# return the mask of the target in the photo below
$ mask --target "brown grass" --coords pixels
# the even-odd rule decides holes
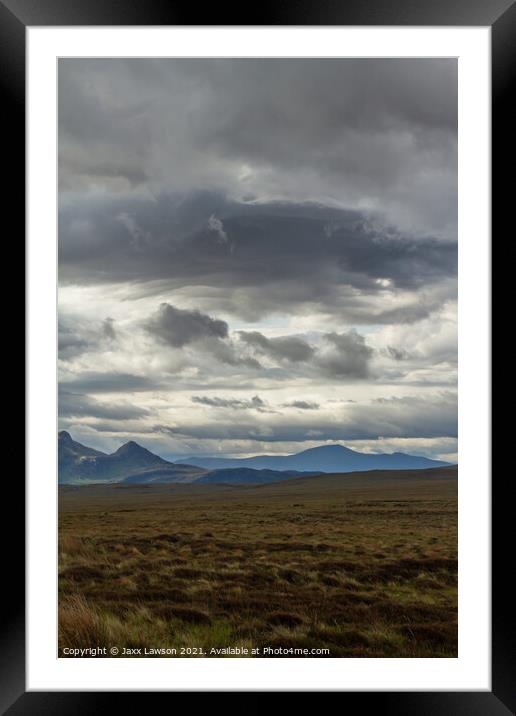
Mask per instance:
[[[240,647],[328,648],[330,657],[448,657],[457,655],[457,509],[455,480],[384,481],[340,482],[317,478],[262,487],[158,486],[151,488],[94,486],[70,490],[61,487],[59,545],[60,576],[59,649],[117,645],[121,647],[194,647],[204,652],[187,656],[210,656],[210,648]]]

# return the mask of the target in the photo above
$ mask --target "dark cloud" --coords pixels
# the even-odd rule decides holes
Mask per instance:
[[[295,336],[287,336],[272,338],[268,338],[261,333],[257,331],[248,332],[239,330],[238,335],[240,340],[259,352],[263,354],[279,360],[285,360],[293,362],[307,362],[314,354],[314,348],[304,340]]]
[[[156,313],[143,323],[144,329],[158,340],[162,344],[178,349],[188,347],[201,359],[203,355],[210,356],[219,362],[226,365],[243,367],[247,369],[256,370],[261,368],[260,362],[252,357],[240,354],[234,343],[229,337],[228,324],[224,321],[212,317],[197,310],[188,310],[180,309],[167,303],[162,303]]]
[[[318,410],[320,406],[318,403],[299,400],[296,400],[289,403],[285,403],[282,407],[291,407],[296,408],[302,410]]]
[[[196,342],[195,347],[198,352],[204,352],[212,356],[221,363],[231,366],[241,366],[253,370],[258,370],[262,367],[259,361],[252,357],[240,355],[233,342],[229,340],[223,340],[219,338],[211,337]]]
[[[228,324],[224,321],[212,317],[197,310],[188,310],[180,309],[167,303],[162,303],[156,313],[143,323],[145,330],[157,338],[161,343],[176,348],[191,346],[199,355],[204,353],[210,355],[221,363],[233,366],[242,366],[252,369],[259,369],[262,365],[252,357],[240,355],[229,337]]]
[[[374,400],[369,404],[355,404],[350,411],[354,424],[365,433],[379,437],[423,437],[427,438],[442,437],[457,438],[457,394],[452,391],[445,391],[434,395],[428,396],[418,395],[401,397],[379,398]]]
[[[167,303],[162,303],[158,311],[145,325],[146,330],[164,343],[173,347],[179,348],[198,340],[208,338],[228,338],[228,326],[226,322],[211,317],[198,311],[192,311],[179,309]]]
[[[79,321],[61,316],[58,323],[58,356],[60,360],[67,361],[71,360],[86,352],[99,350],[103,341],[107,340],[111,341],[116,338],[113,319],[109,318],[105,319],[102,323]]]
[[[146,409],[125,403],[112,403],[106,404],[94,399],[87,395],[74,393],[69,392],[61,388],[59,391],[59,415],[63,418],[78,418],[91,417],[116,421],[123,421],[141,418],[149,414]]]
[[[369,376],[369,362],[374,352],[366,343],[364,337],[352,330],[346,333],[339,334],[335,333],[329,333],[324,336],[331,349],[318,357],[317,364],[325,375],[335,378],[353,378],[362,379]]]
[[[249,450],[248,443],[313,442],[407,437],[439,439],[456,435],[456,395],[428,393],[454,380],[457,249],[457,59],[445,59],[75,59],[59,61],[59,277],[62,290],[60,344],[63,419],[86,424],[85,431],[144,434],[160,433],[158,440],[181,445]],[[419,392],[416,396],[374,401],[383,383],[387,395],[404,394],[409,384]],[[337,391],[343,385],[356,402],[344,402]]]
[[[260,412],[270,412],[266,402],[256,395],[249,399],[226,398],[202,396],[192,396],[191,400],[195,403],[211,407],[220,408],[226,408],[236,410],[256,410]]]
[[[159,388],[159,383],[149,377],[122,373],[96,372],[83,371],[79,376],[61,379],[60,383],[61,387],[67,391],[78,393],[122,393],[143,392]]]
[[[187,196],[162,196],[156,199],[79,200],[62,208],[60,214],[60,275],[62,281],[79,283],[136,282],[153,292],[157,282],[163,290],[186,290],[197,285],[218,305],[237,313],[254,313],[258,316],[278,310],[299,311],[309,304],[330,310],[346,304],[363,313],[372,310],[363,305],[363,296],[381,294],[386,288],[415,290],[454,276],[456,271],[456,243],[427,238],[415,239],[371,222],[361,213],[327,208],[314,204],[247,203],[231,201],[215,194],[197,193]],[[225,240],[208,224],[215,214],[223,227]],[[193,320],[170,313],[159,318],[158,327],[166,321]],[[402,318],[398,309],[391,309],[393,323]],[[235,290],[247,296],[242,305],[235,298]],[[121,214],[132,219],[130,224],[120,221]],[[418,311],[419,316],[425,310],[424,305]]]
[[[428,397],[414,396],[399,398],[377,399],[368,404],[354,404],[331,419],[325,414],[305,416],[301,413],[298,417],[287,420],[281,415],[268,416],[267,421],[246,419],[235,421],[198,422],[178,427],[160,426],[159,430],[167,434],[186,437],[225,440],[246,440],[276,442],[290,441],[301,442],[308,440],[326,441],[333,440],[374,440],[384,438],[456,438],[457,432],[456,394],[450,392]]]
[[[449,231],[456,221],[457,59],[302,59],[220,59],[177,58],[165,59],[66,59],[59,61],[60,186],[70,191],[99,190],[125,191],[146,186],[155,196],[160,190],[217,187],[232,194],[302,199],[320,197],[377,207],[403,220],[408,212],[413,226]]]

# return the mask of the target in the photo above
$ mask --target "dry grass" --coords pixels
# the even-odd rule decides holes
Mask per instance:
[[[235,646],[299,648],[328,648],[332,657],[448,657],[457,655],[457,524],[456,480],[383,481],[362,479],[357,485],[351,481],[319,478],[261,487],[171,486],[60,488],[60,576],[59,649],[115,645],[130,648],[191,646],[205,650]]]

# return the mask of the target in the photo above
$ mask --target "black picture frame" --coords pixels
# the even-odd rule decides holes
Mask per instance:
[[[490,26],[492,34],[492,196],[493,237],[509,227],[510,196],[513,183],[507,180],[513,168],[515,154],[511,110],[511,96],[516,66],[516,5],[514,0],[322,0],[299,0],[265,1],[236,9],[217,3],[203,7],[177,0],[0,0],[0,82],[5,143],[13,152],[11,161],[4,164],[4,175],[9,179],[4,190],[5,204],[18,227],[25,210],[25,31],[28,26],[121,25],[340,25]],[[516,650],[513,623],[513,591],[509,587],[511,557],[507,546],[512,544],[509,493],[512,477],[503,473],[492,480],[493,515],[492,520],[492,691],[432,692],[340,692],[341,705],[348,708],[372,708],[384,714],[423,716],[427,714],[500,716],[516,712]],[[3,521],[4,573],[0,660],[0,712],[15,716],[26,714],[100,714],[123,706],[123,697],[129,697],[132,708],[150,708],[150,693],[72,692],[25,692],[24,485],[18,468],[10,478],[4,494],[11,520]],[[493,449],[502,444],[503,428],[498,425]],[[22,229],[12,233],[23,253]],[[500,300],[501,285],[493,295],[493,301]],[[160,694],[169,699],[175,694]]]

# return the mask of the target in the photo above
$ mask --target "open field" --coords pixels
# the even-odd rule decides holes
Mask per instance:
[[[103,485],[59,488],[59,649],[103,646],[136,649],[167,648],[203,649],[193,656],[218,656],[209,650],[235,647],[262,649],[329,649],[329,657],[452,657],[457,656],[457,468],[440,468],[432,470],[324,475],[259,486],[201,485]]]

